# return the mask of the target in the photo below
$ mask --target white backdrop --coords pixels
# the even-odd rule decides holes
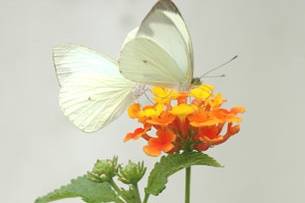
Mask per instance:
[[[192,183],[192,202],[197,203],[274,203],[298,203],[305,202],[305,146],[305,132],[304,128],[305,102],[304,88],[305,82],[305,41],[304,12],[305,4],[304,0],[177,0],[176,2],[188,25],[194,42],[196,75],[203,73],[210,67],[220,63],[238,53],[240,58],[222,71],[227,74],[227,78],[208,80],[230,100],[229,104],[243,104],[247,109],[240,133],[224,145],[212,149],[208,152],[226,166],[224,169],[201,167],[194,167]],[[113,56],[118,56],[120,46],[127,32],[138,25],[155,1],[149,0],[0,0],[0,156],[1,160],[0,173],[0,202],[11,203],[30,203],[38,196],[46,193],[74,177],[85,173],[94,163],[97,158],[108,158],[118,154],[122,161],[144,159],[149,167],[158,159],[148,158],[142,151],[143,141],[124,144],[122,140],[123,135],[138,125],[127,118],[126,114],[98,133],[89,135],[83,134],[64,117],[58,106],[58,89],[51,58],[51,48],[59,43],[70,42],[84,45]],[[151,199],[151,202],[183,202],[183,172],[171,178],[166,190],[161,196]],[[59,202],[81,202],[74,199]]]

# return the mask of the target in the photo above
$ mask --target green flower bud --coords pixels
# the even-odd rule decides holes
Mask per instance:
[[[113,177],[117,175],[118,171],[118,159],[119,158],[115,157],[111,160],[110,159],[104,160],[97,160],[92,170],[93,171],[88,172],[88,178],[89,178],[93,181],[97,182],[101,182],[110,181]]]
[[[144,162],[141,162],[135,163],[131,161],[129,161],[127,165],[123,167],[120,167],[119,170],[118,177],[120,181],[126,184],[131,184],[135,185],[136,184],[141,180],[144,175],[146,171],[146,167],[144,166]]]

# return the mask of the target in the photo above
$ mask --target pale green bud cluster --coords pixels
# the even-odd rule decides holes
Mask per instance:
[[[131,184],[135,185],[136,184],[141,180],[144,175],[146,171],[146,167],[144,166],[144,162],[141,162],[135,163],[131,161],[129,161],[127,165],[123,167],[119,167],[118,177],[120,181],[126,184]]]
[[[92,170],[93,171],[88,172],[88,178],[89,178],[93,181],[97,182],[101,182],[110,181],[113,177],[117,175],[119,166],[118,165],[118,158],[116,157],[112,158],[114,159],[101,160],[97,160]]]

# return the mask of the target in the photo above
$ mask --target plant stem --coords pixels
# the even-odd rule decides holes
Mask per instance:
[[[147,203],[149,198],[149,194],[147,193],[145,193],[145,195],[143,203]]]
[[[121,192],[121,190],[112,179],[110,182],[110,183],[113,188],[116,192],[120,194]]]
[[[190,203],[190,194],[191,178],[191,167],[187,167],[185,171],[185,203]]]
[[[136,200],[138,203],[141,203],[142,202],[141,199],[139,191],[138,186],[139,185],[135,184],[132,186],[134,187]]]
[[[125,200],[121,197],[121,193],[122,191],[121,190],[116,184],[113,180],[109,180],[111,181],[109,182],[114,190],[117,192],[118,197],[117,202],[121,203],[125,203]]]

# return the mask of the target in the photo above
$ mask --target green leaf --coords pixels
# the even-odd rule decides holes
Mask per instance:
[[[129,187],[129,188],[130,189],[126,190],[122,188],[121,196],[129,203],[138,203],[138,201],[135,195],[135,191],[136,192],[133,187]]]
[[[215,167],[222,167],[216,160],[209,156],[200,152],[185,152],[185,153],[169,155],[161,158],[160,162],[156,163],[148,178],[148,184],[145,190],[146,193],[154,195],[159,195],[165,188],[168,181],[168,177],[172,175],[182,169],[195,165],[205,165]]]
[[[102,183],[97,183],[90,180],[85,176],[84,176],[71,180],[71,183],[65,186],[63,186],[48,194],[44,196],[37,199],[36,199],[35,203],[46,203],[62,199],[69,198],[80,197],[84,201],[88,203],[99,203],[112,202],[116,202],[117,198],[116,194],[112,189],[109,183],[106,182]]]

